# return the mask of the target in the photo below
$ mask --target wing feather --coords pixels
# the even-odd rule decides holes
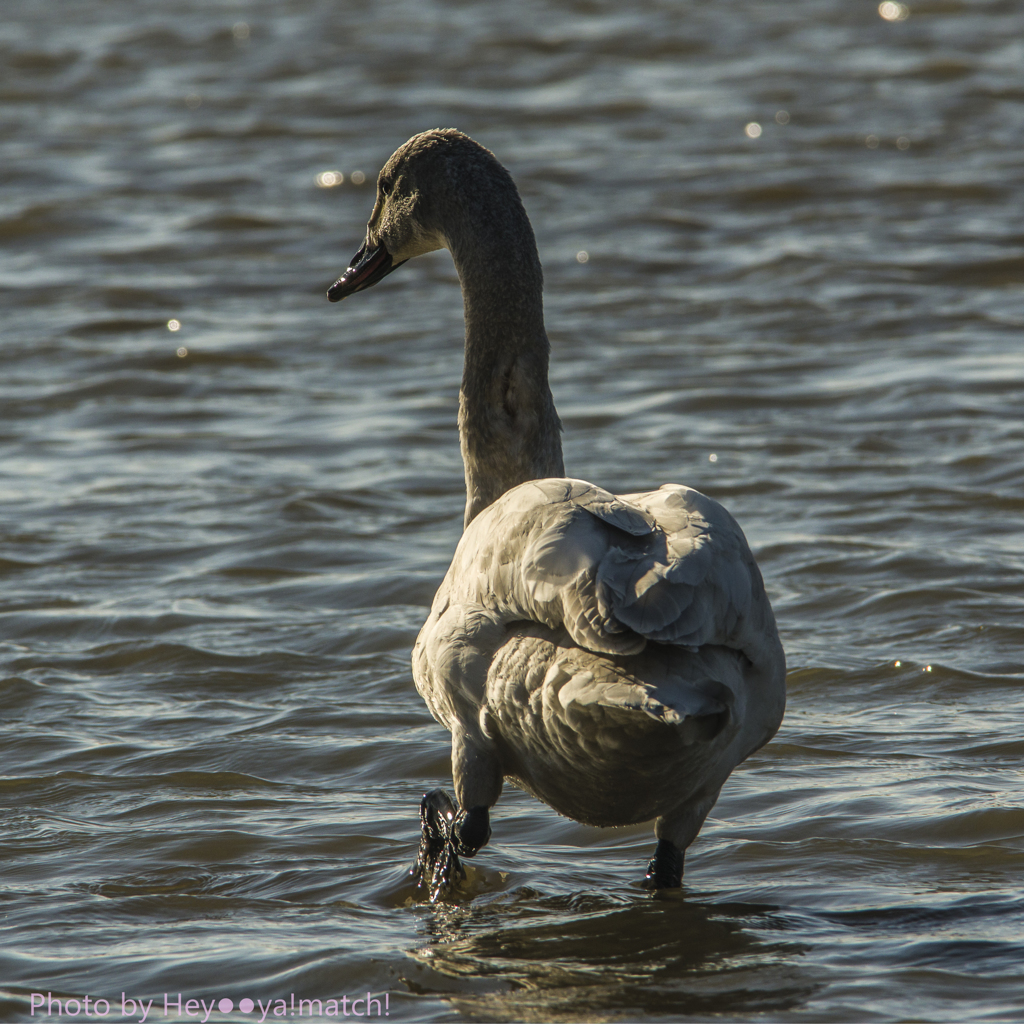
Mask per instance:
[[[518,485],[481,513],[468,527],[434,605],[439,616],[449,604],[485,607],[497,622],[534,621],[555,629],[564,627],[576,645],[596,653],[622,655],[639,653],[648,641],[694,648],[714,644],[741,650],[756,664],[765,644],[777,646],[777,633],[758,569],[738,524],[721,505],[694,489],[668,484],[657,491],[619,496],[577,479],[544,479]]]

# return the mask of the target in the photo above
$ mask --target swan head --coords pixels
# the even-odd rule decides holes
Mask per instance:
[[[375,204],[368,222],[365,240],[346,270],[328,290],[329,301],[335,302],[375,284],[410,259],[443,248],[453,249],[450,234],[460,235],[459,220],[467,211],[485,205],[494,210],[496,204],[486,202],[495,190],[510,189],[518,202],[518,194],[507,171],[490,151],[455,129],[433,129],[412,137],[391,155],[378,175]]]

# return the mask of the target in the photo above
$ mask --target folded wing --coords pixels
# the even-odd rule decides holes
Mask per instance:
[[[669,484],[656,491],[617,497],[595,486],[576,481],[541,481],[517,489],[504,497],[515,500],[528,526],[523,535],[518,584],[511,587],[505,598],[528,618],[566,627],[576,644],[594,651],[619,654],[638,653],[648,640],[696,648],[712,643],[744,650],[753,661],[770,611],[759,572],[738,524],[720,504],[692,489]],[[550,502],[539,502],[539,494],[515,493],[529,487],[546,494]]]
[[[784,660],[761,576],[738,524],[720,504],[693,489],[670,484],[651,492],[617,496],[581,480],[544,478],[514,487],[473,520],[463,537],[418,644],[423,669],[417,682],[440,719],[447,722],[456,714],[441,707],[440,690],[458,691],[473,703],[482,702],[492,658],[513,624],[530,622],[566,632],[572,643],[586,651],[613,657],[639,655],[650,642],[697,651],[710,645],[739,651],[756,667],[774,675],[784,671]],[[602,701],[628,707],[624,694],[605,691]],[[582,691],[575,703],[586,703]]]

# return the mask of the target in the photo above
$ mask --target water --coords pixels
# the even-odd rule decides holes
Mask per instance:
[[[244,996],[290,1015],[294,999],[382,997],[393,1020],[981,1020],[1024,1016],[1024,783],[1021,776],[1024,513],[1024,266],[1020,3],[920,0],[903,21],[843,0],[684,2],[397,0],[379,3],[79,0],[68,6],[8,0],[0,33],[0,286],[3,298],[0,509],[2,766],[0,1020],[58,1020],[33,992],[122,1019],[121,997],[153,999],[150,1020],[203,1020],[190,999],[232,999],[211,1021],[260,1019],[236,1008]],[[716,495],[743,524],[766,578],[790,662],[788,715],[777,738],[735,773],[688,858],[683,894],[653,899],[638,886],[654,841],[649,829],[585,829],[509,788],[456,906],[418,904],[404,874],[414,855],[420,793],[449,779],[448,742],[411,687],[408,652],[460,533],[463,493],[455,420],[462,326],[458,284],[447,253],[424,258],[337,308],[323,294],[360,243],[377,168],[414,131],[451,124],[489,145],[514,173],[537,232],[545,273],[553,374],[569,471],[623,492],[674,479]],[[323,171],[341,171],[344,184],[317,188]]]

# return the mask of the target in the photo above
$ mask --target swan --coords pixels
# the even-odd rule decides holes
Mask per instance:
[[[542,311],[542,271],[532,228],[511,175],[490,151],[456,129],[435,129],[416,135],[394,152],[381,171],[363,245],[327,294],[332,303],[370,287],[414,257],[445,247],[453,256],[464,298],[465,350],[458,419],[467,495],[463,534],[411,655],[414,683],[435,719],[451,732],[455,802],[440,788],[422,798],[420,850],[412,875],[433,901],[444,898],[464,873],[459,857],[473,857],[490,839],[490,815],[506,778],[573,820],[596,826],[619,826],[655,820],[656,846],[644,880],[649,889],[680,887],[685,850],[694,840],[732,770],[775,735],[786,709],[785,657],[759,569],[737,522],[718,502],[691,488],[669,482],[654,490],[617,496],[591,483],[565,476],[557,414],[548,382],[549,348]]]

